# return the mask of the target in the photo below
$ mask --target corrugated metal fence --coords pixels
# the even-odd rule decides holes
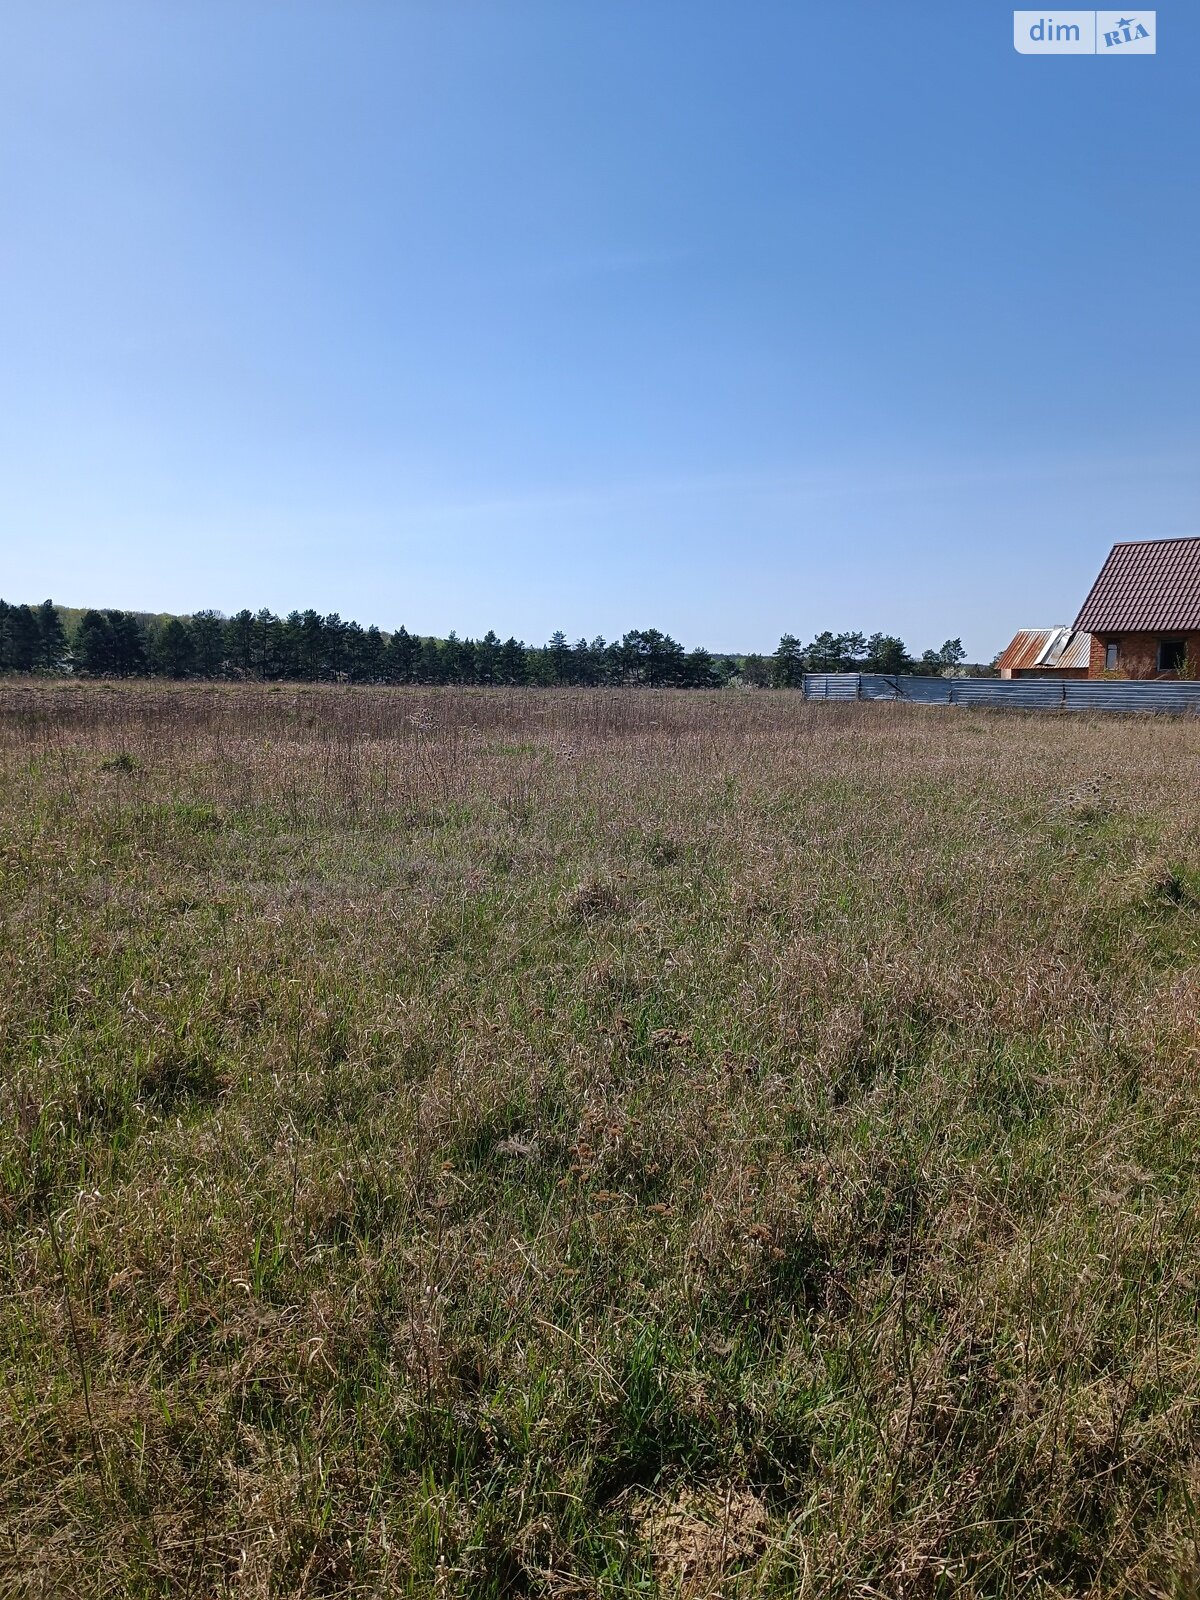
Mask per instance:
[[[1034,678],[1005,679],[919,677],[861,673],[804,674],[803,691],[806,698],[837,700],[898,700],[916,703],[995,706],[1019,709],[1179,714],[1200,712],[1200,681],[1145,680],[1141,681]]]

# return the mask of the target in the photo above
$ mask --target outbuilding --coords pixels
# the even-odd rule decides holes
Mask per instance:
[[[996,663],[1001,678],[1048,677],[1082,679],[1089,675],[1091,640],[1088,634],[1060,625],[1050,628],[1020,629]]]

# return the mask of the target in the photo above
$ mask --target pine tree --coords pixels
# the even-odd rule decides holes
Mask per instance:
[[[586,638],[580,638],[572,648],[570,654],[569,679],[572,683],[584,686],[592,686],[596,681],[596,664],[592,655],[591,646]]]
[[[676,684],[681,680],[684,655],[683,647],[670,636],[656,629],[649,629],[642,632],[644,677],[647,685],[656,687]]]
[[[362,633],[358,643],[358,657],[357,672],[360,680],[372,683],[378,683],[384,680],[385,670],[386,641],[378,627],[373,624]]]
[[[310,607],[301,614],[299,631],[300,669],[303,676],[314,682],[320,679],[324,663],[325,623],[321,615]]]
[[[67,652],[67,644],[65,632],[59,613],[52,600],[47,599],[39,606],[37,615],[40,635],[38,664],[50,671],[61,671]]]
[[[419,683],[433,685],[445,682],[445,665],[441,646],[435,638],[427,638],[422,641],[419,655],[416,664],[416,678]]]
[[[842,642],[840,637],[827,630],[816,636],[810,645],[806,647],[804,653],[810,671],[826,673],[840,671]]]
[[[263,607],[254,616],[252,639],[253,645],[252,654],[253,668],[257,676],[264,681],[281,675],[281,637],[283,625],[278,617],[268,608]]]
[[[218,612],[207,608],[196,613],[191,620],[191,633],[194,655],[194,667],[198,674],[206,679],[220,676],[223,670],[225,651],[223,622]]]
[[[105,612],[111,630],[112,650],[112,671],[120,677],[139,676],[146,673],[148,665],[146,637],[141,623],[134,613],[112,609]]]
[[[499,667],[502,682],[515,685],[525,683],[528,679],[528,667],[526,647],[514,637],[510,636],[501,647]]]
[[[778,646],[772,656],[772,681],[775,686],[788,688],[797,686],[803,680],[804,660],[799,638],[786,632],[781,638]]]
[[[461,662],[461,645],[456,633],[452,628],[439,652],[440,670],[440,681],[449,683],[458,682]]]
[[[405,684],[412,681],[420,651],[420,642],[409,633],[402,624],[393,634],[389,642],[387,656],[387,675],[390,681]]]
[[[905,646],[901,639],[876,632],[870,636],[867,642],[867,657],[864,664],[867,671],[896,675],[908,671],[912,665]]]
[[[10,652],[13,668],[20,672],[31,672],[40,663],[41,631],[37,614],[28,605],[22,604],[12,610],[9,617]]]
[[[551,677],[556,684],[565,684],[571,681],[571,653],[565,633],[560,629],[552,634],[547,647]]]
[[[179,617],[170,617],[154,641],[153,657],[158,670],[173,678],[181,678],[187,675],[193,663],[195,651],[191,630]]]
[[[341,678],[349,669],[349,657],[350,641],[348,636],[349,626],[336,612],[325,617],[323,624],[324,640],[323,657],[325,669],[334,678]]]
[[[226,648],[229,661],[235,671],[246,677],[251,676],[253,668],[254,620],[252,612],[247,608],[243,608],[230,619],[226,626]]]
[[[682,682],[686,687],[699,688],[710,688],[719,687],[720,681],[714,659],[708,650],[699,645],[685,656]]]
[[[837,636],[836,643],[839,669],[843,671],[860,671],[864,657],[867,653],[867,642],[862,632],[847,632]]]
[[[87,610],[79,621],[74,643],[74,654],[82,670],[90,676],[108,675],[114,671],[114,647],[111,623],[106,615],[94,610]]]
[[[276,671],[281,678],[296,679],[302,676],[301,665],[303,657],[303,619],[300,612],[293,610],[276,630]]]
[[[477,682],[476,655],[476,644],[472,639],[466,638],[459,642],[456,681],[465,684],[473,684]]]
[[[492,684],[498,681],[500,674],[501,643],[495,631],[489,629],[476,647],[476,664],[477,680],[482,684]]]

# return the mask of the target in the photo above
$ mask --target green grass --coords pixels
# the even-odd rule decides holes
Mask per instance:
[[[50,685],[0,689],[0,1594],[29,1595],[1149,1596],[1199,1595],[1200,1222],[1200,727],[1189,721],[1059,718],[878,705],[809,705],[789,694],[274,690]]]

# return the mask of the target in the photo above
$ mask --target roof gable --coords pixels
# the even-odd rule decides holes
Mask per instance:
[[[1115,543],[1079,611],[1074,627],[1094,634],[1142,632],[1200,631],[1200,537],[1119,542]]]

